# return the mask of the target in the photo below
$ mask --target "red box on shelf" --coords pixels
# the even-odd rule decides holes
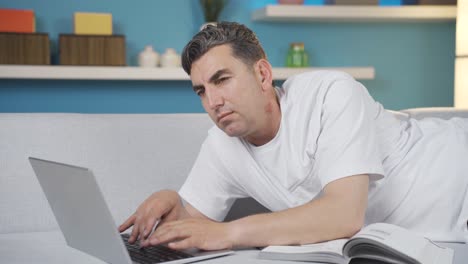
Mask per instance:
[[[28,10],[6,9],[0,9],[0,32],[4,32],[27,33],[35,33],[36,29],[35,28],[35,19],[33,10]]]

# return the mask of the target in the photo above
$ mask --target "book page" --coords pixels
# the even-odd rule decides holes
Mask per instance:
[[[339,240],[335,240],[321,243],[292,246],[270,246],[265,248],[259,252],[259,258],[264,259],[281,260],[296,261],[315,262],[324,263],[345,264],[346,261],[342,254],[343,250],[342,249],[347,240],[348,239],[343,239]]]
[[[435,263],[440,264],[452,262],[453,250],[438,246],[428,239],[416,233],[395,225],[380,223],[372,224],[364,228],[349,240],[348,244],[344,246],[344,255],[355,254],[353,253],[348,253],[353,246],[358,246],[361,244],[370,244],[381,248],[381,250],[374,251],[374,253],[378,251],[380,256],[387,251],[387,256],[381,256],[384,257],[394,258],[399,256],[405,259],[412,260],[411,263]],[[362,251],[361,249],[360,254],[367,253]],[[438,262],[433,262],[435,258]]]
[[[424,251],[424,253],[421,260],[421,263],[430,263],[445,264],[452,263],[454,254],[454,250],[450,248],[440,246],[428,239],[428,243]]]
[[[349,240],[345,239],[337,239],[339,240],[334,240],[320,243],[300,245],[296,246],[270,246],[263,249],[262,251],[268,252],[285,253],[295,254],[314,253],[324,253],[324,252],[337,254],[338,255],[342,255],[342,251],[344,244]]]

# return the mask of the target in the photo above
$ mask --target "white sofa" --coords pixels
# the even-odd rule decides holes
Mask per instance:
[[[153,192],[164,188],[178,189],[189,172],[208,130],[213,124],[206,114],[0,114],[0,233],[31,232],[57,230],[58,226],[46,199],[28,161],[29,156],[43,158],[90,168],[94,173],[117,224],[124,220],[148,196]]]
[[[94,173],[115,220],[116,224],[122,223],[149,194],[161,189],[178,189],[189,172],[208,130],[213,124],[206,114],[65,114],[43,113],[1,113],[0,118],[0,241],[2,236],[14,237],[14,234],[40,232],[58,231],[58,227],[51,210],[29,163],[27,158],[30,156],[53,160],[90,168]],[[263,207],[247,199],[238,201],[227,218],[231,219],[257,211],[265,211]],[[468,117],[468,111],[457,111],[447,108],[421,109],[407,111],[412,115],[419,117],[428,115],[449,116],[458,115]],[[2,263],[2,246],[0,242],[0,263]]]

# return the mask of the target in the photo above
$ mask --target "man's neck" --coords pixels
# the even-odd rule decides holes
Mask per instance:
[[[253,135],[245,137],[244,139],[254,146],[260,146],[265,144],[271,141],[276,136],[279,131],[281,122],[282,115],[280,106],[279,101],[275,92],[275,96],[273,100],[270,100],[269,104],[265,107],[266,111],[265,112],[265,117],[263,120],[262,125],[258,130],[258,132]]]

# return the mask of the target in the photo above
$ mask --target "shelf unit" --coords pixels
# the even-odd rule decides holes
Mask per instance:
[[[136,80],[177,81],[190,80],[189,76],[184,72],[182,68],[151,68],[129,67],[86,66],[43,66],[9,65],[0,65],[0,79],[41,79],[64,80]],[[340,70],[348,73],[357,79],[375,79],[375,69],[372,67],[312,67],[308,68],[273,68],[273,75],[276,80],[286,80],[289,76],[307,71],[328,70]]]
[[[452,21],[456,19],[457,11],[457,6],[339,6],[335,5],[331,6],[290,5],[268,5],[263,8],[256,10],[252,13],[252,19],[256,21],[283,22],[334,22],[338,21],[355,22],[370,22],[368,21],[381,22],[397,21],[406,22],[412,21],[419,22],[431,22]]]

